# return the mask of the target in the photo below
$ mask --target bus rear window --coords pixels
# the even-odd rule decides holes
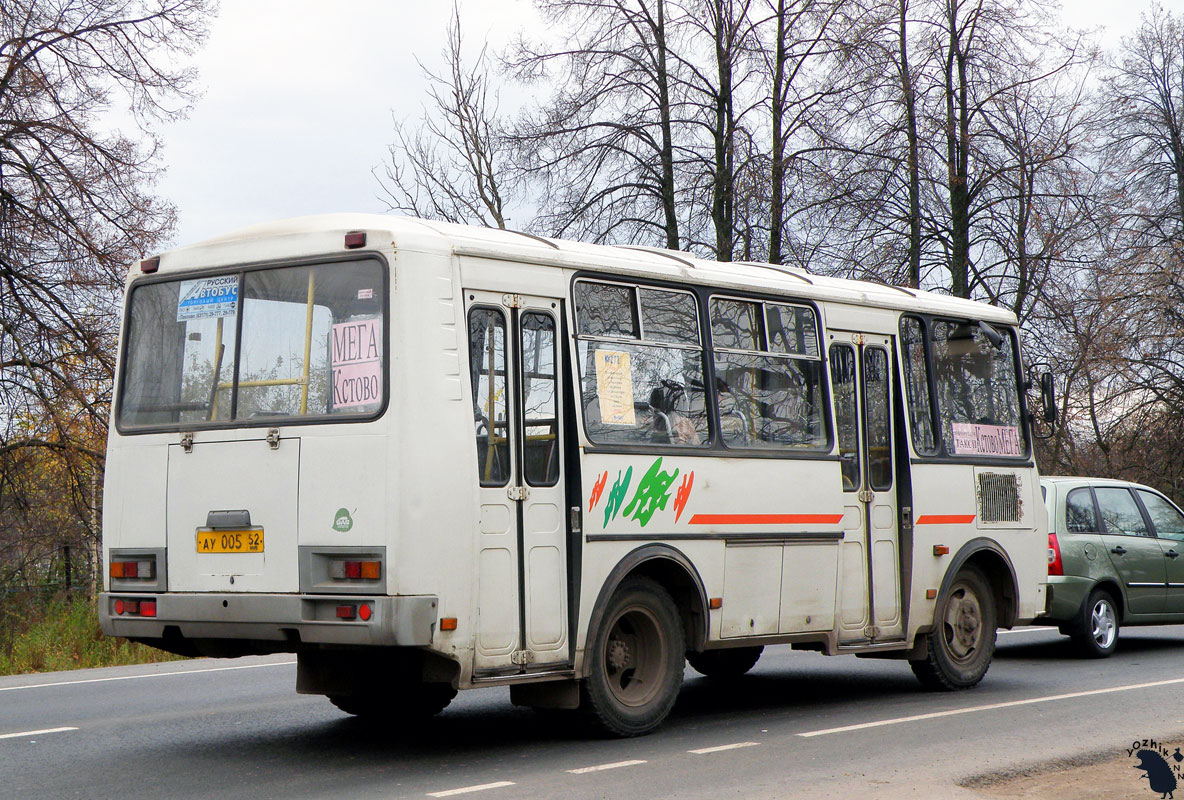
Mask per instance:
[[[385,381],[384,272],[377,260],[363,260],[257,270],[139,284],[131,292],[118,420],[121,427],[188,426],[231,422],[268,424],[274,418],[359,415],[370,416],[383,406]]]

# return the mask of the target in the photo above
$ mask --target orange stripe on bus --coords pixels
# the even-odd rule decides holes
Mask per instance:
[[[696,525],[731,525],[818,524],[838,524],[842,519],[844,514],[695,514],[689,519],[689,524]]]
[[[971,524],[975,519],[975,514],[968,515],[923,515],[918,517],[915,524],[919,525],[926,524]]]

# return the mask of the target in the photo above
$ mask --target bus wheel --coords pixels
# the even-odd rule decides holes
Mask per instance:
[[[363,719],[387,720],[399,718],[425,718],[435,715],[448,706],[458,692],[451,685],[443,683],[411,684],[401,691],[382,694],[354,695],[329,695],[328,699],[340,710]]]
[[[738,677],[746,673],[754,667],[763,652],[763,646],[757,646],[698,652],[688,651],[687,660],[691,667],[704,676],[721,679]]]
[[[996,607],[990,583],[978,568],[966,565],[959,572],[937,606],[933,631],[928,637],[926,658],[910,661],[914,673],[928,689],[948,691],[964,689],[976,685],[988,670],[994,649],[996,637]]]
[[[684,667],[684,645],[680,617],[670,594],[654,580],[633,576],[623,582],[611,599],[589,649],[589,672],[581,687],[581,706],[586,716],[602,733],[620,737],[643,735],[657,728],[672,709],[681,685]]]

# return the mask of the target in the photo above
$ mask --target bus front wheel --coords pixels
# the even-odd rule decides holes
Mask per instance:
[[[996,606],[990,583],[980,569],[969,565],[962,568],[940,600],[935,611],[934,629],[928,636],[926,657],[909,661],[916,676],[929,689],[948,691],[970,688],[980,682],[990,666],[996,639]]]
[[[677,607],[668,592],[655,581],[641,576],[624,580],[609,602],[590,648],[588,674],[581,686],[581,708],[594,727],[611,736],[626,737],[642,735],[657,728],[672,709],[681,685],[685,661],[682,628]]]

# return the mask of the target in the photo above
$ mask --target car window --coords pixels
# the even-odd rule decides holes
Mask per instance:
[[[1184,540],[1184,515],[1167,499],[1155,493],[1139,489],[1138,493],[1153,523],[1156,534],[1159,538],[1178,540]]]
[[[1104,525],[1106,533],[1113,534],[1146,536],[1150,535],[1139,508],[1129,490],[1119,487],[1098,487],[1094,489]]]
[[[1078,488],[1069,493],[1066,500],[1066,530],[1071,533],[1084,532],[1099,532],[1099,527],[1096,512],[1091,493],[1089,488]]]

